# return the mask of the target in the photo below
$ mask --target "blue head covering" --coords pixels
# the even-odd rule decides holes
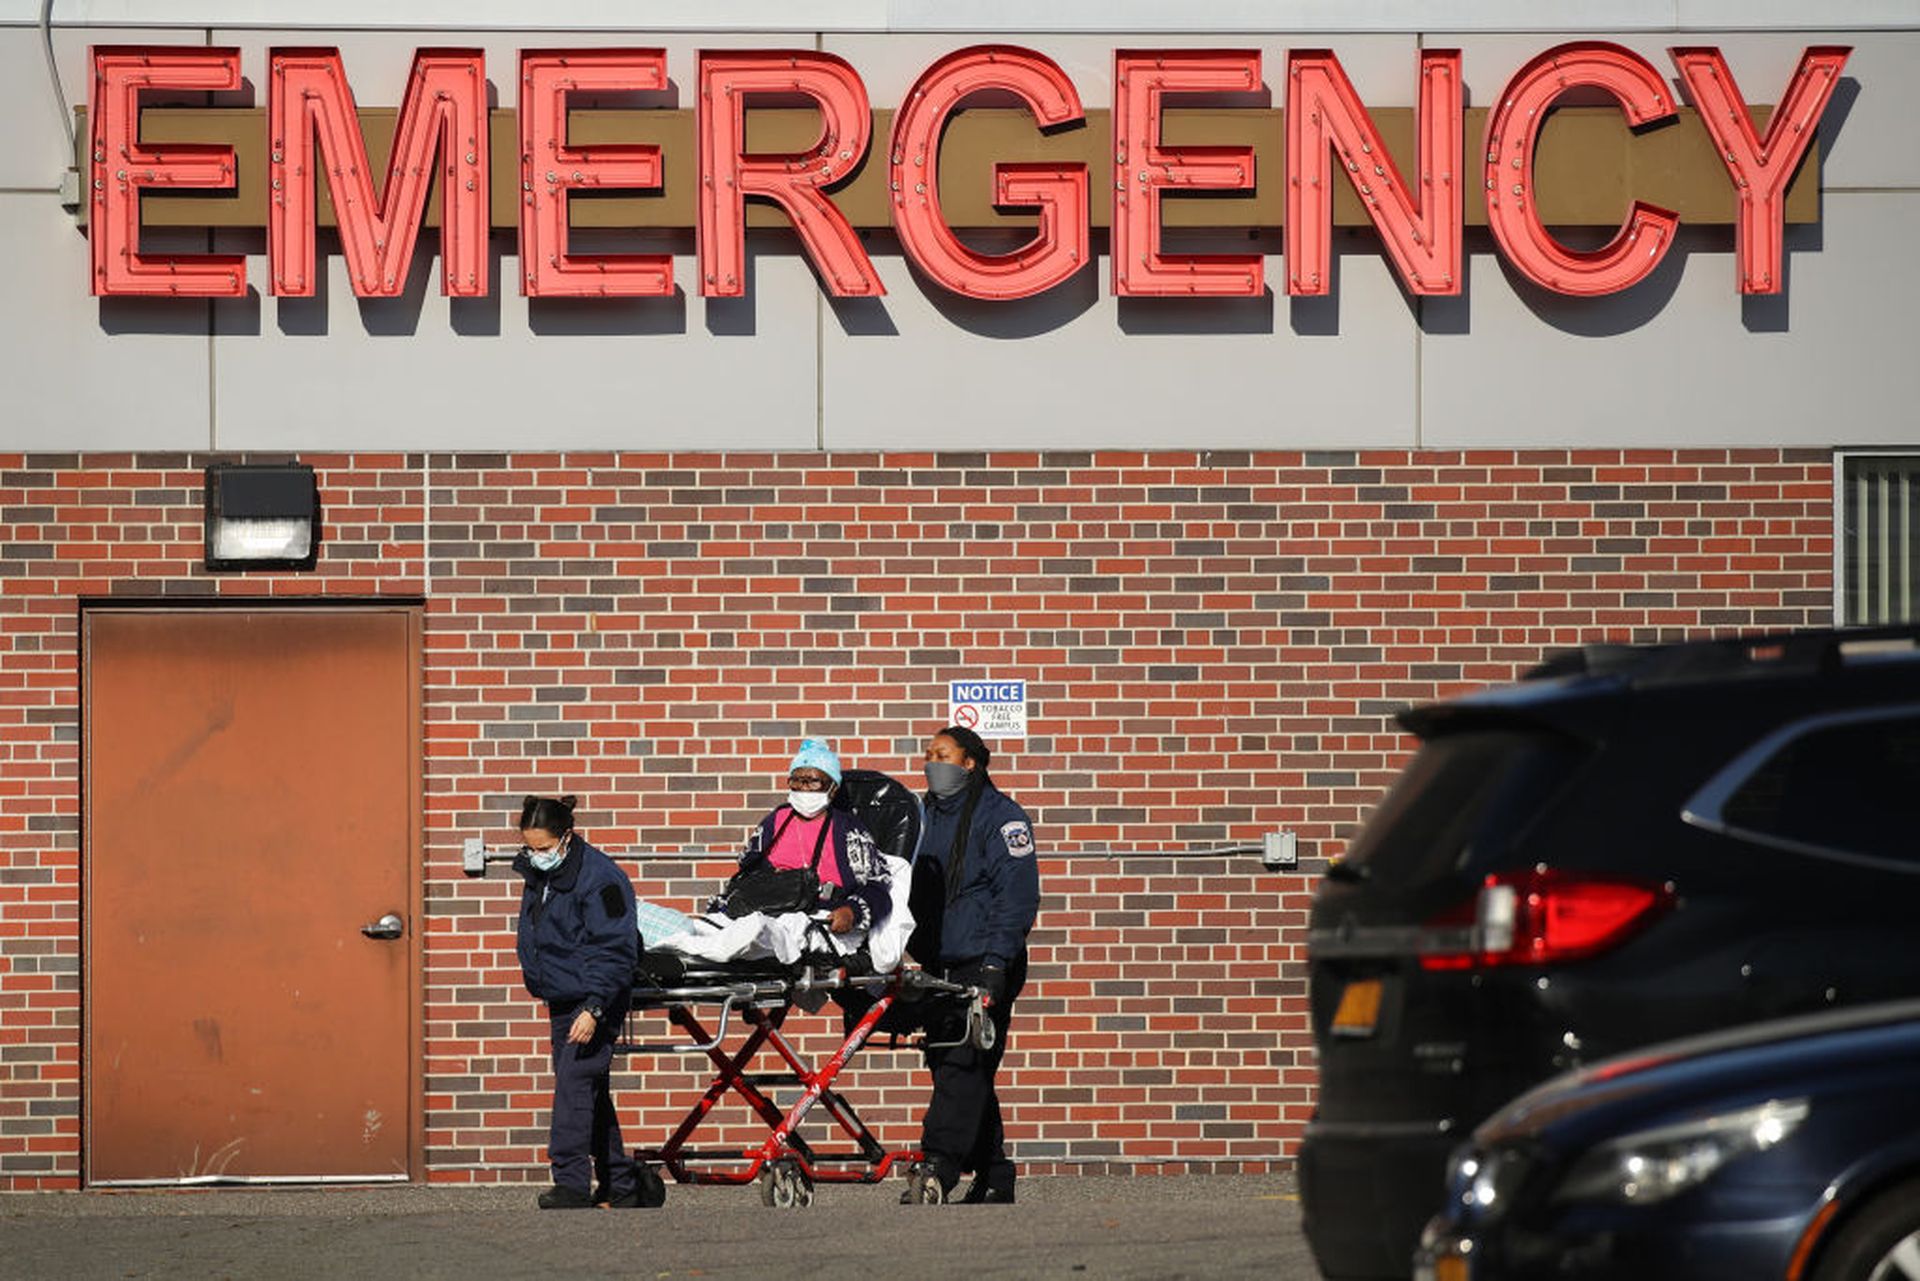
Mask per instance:
[[[812,768],[821,771],[837,786],[841,781],[842,775],[840,762],[832,747],[824,740],[809,738],[803,740],[789,768],[789,773],[800,768]]]

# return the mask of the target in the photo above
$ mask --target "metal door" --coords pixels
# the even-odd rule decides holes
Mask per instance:
[[[419,1172],[419,619],[414,607],[298,607],[87,610],[84,615],[84,957],[86,1174],[90,1184],[404,1179]]]

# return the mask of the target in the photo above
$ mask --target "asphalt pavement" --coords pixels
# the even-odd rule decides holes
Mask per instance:
[[[662,1208],[541,1212],[532,1205],[538,1186],[396,1186],[372,1188],[109,1191],[0,1195],[0,1278],[510,1277],[545,1275],[680,1278],[1084,1278],[1251,1278],[1318,1281],[1298,1225],[1299,1209],[1290,1174],[1256,1176],[1061,1177],[1024,1179],[1015,1206],[900,1206],[900,1178],[879,1186],[823,1186],[805,1210],[765,1208],[754,1187],[670,1187]]]

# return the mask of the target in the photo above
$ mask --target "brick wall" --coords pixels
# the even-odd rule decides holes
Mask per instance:
[[[1396,708],[1510,676],[1556,645],[1827,623],[1831,604],[1831,473],[1827,451],[1700,451],[1267,453],[315,455],[327,523],[316,573],[210,577],[201,570],[201,457],[0,455],[0,1189],[72,1186],[80,1176],[78,617],[85,599],[313,594],[425,596],[427,1159],[434,1179],[544,1178],[545,1023],[518,985],[510,934],[516,888],[502,871],[476,883],[459,874],[459,842],[472,833],[501,844],[521,793],[575,791],[587,835],[627,859],[642,894],[688,907],[724,873],[723,851],[774,799],[795,738],[828,735],[849,762],[912,775],[923,735],[943,721],[948,677],[1025,677],[1034,737],[1003,746],[994,774],[1036,817],[1045,899],[1009,1061],[1010,1136],[1030,1168],[1264,1168],[1287,1154],[1312,1105],[1301,932],[1314,874],[1389,782],[1408,745],[1389,719]],[[911,1143],[924,1087],[905,1054],[862,1059],[849,1092],[887,1142]],[[630,1139],[657,1142],[704,1073],[651,1062],[619,1079]],[[1301,834],[1302,874],[1264,873],[1254,857],[1195,854],[1282,825]],[[763,1138],[758,1123],[723,1128],[721,1141]],[[813,1049],[828,1021],[795,1017]]]

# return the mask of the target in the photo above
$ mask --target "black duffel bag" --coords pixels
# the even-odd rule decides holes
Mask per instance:
[[[817,870],[832,823],[831,813],[825,813],[810,863],[804,868],[776,869],[763,857],[735,872],[723,889],[724,910],[731,919],[738,919],[757,912],[772,915],[796,912],[811,912],[820,905],[821,884]],[[790,809],[769,843],[768,854],[795,815]]]
[[[774,869],[763,862],[737,873],[729,880],[724,892],[726,914],[731,918],[738,919],[756,912],[774,915],[792,912],[810,912],[819,904],[820,881],[814,868]]]

